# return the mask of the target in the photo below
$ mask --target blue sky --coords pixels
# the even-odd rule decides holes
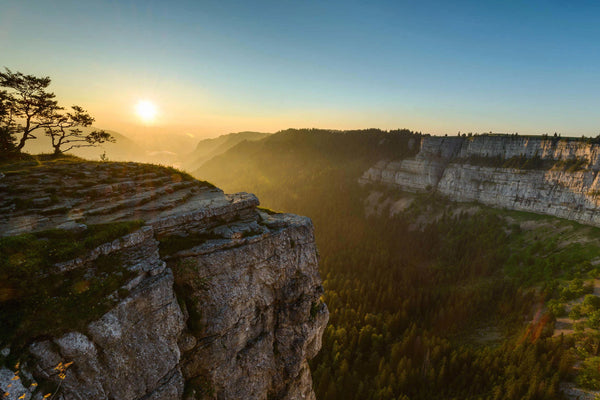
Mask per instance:
[[[514,132],[596,136],[600,129],[600,2],[574,1],[237,1],[18,1],[4,0],[0,14],[0,65],[19,71],[53,77],[52,87],[61,102],[81,104],[96,116],[99,126],[129,133],[151,129],[136,118],[132,110],[137,99],[150,99],[161,112],[152,130],[210,136],[240,130],[273,131],[290,127],[355,128],[406,128],[436,134],[463,132]]]

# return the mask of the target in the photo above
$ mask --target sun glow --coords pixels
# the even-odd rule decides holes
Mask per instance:
[[[155,120],[157,113],[157,109],[155,105],[151,102],[146,100],[141,100],[136,104],[135,109],[137,115],[143,122],[147,123],[151,123]]]

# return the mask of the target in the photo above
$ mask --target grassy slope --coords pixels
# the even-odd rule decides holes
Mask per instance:
[[[200,167],[205,162],[213,157],[221,154],[243,141],[252,141],[259,140],[269,135],[268,133],[252,132],[247,131],[224,135],[214,138],[206,139],[199,142],[193,152],[185,156],[184,167],[189,170],[194,170]]]
[[[88,322],[97,319],[107,311],[114,302],[108,299],[109,295],[119,289],[130,278],[132,273],[126,270],[114,256],[101,256],[94,263],[94,268],[90,270],[76,270],[61,274],[52,273],[53,265],[62,261],[67,261],[85,254],[101,244],[112,241],[133,231],[143,225],[143,221],[132,221],[100,225],[90,225],[86,231],[78,233],[61,230],[53,230],[15,236],[0,238],[0,331],[0,347],[11,346],[14,358],[23,346],[36,338],[50,335],[55,336],[74,329],[84,330]]]
[[[99,257],[90,270],[76,270],[61,274],[51,274],[54,264],[76,258],[104,243],[110,242],[140,228],[144,222],[136,220],[97,225],[89,225],[84,232],[76,232],[56,229],[9,237],[0,237],[0,348],[12,346],[11,358],[18,356],[20,349],[36,338],[59,335],[73,329],[85,330],[87,323],[98,318],[112,306],[116,300],[107,298],[131,278],[131,272],[126,270],[114,255]],[[26,184],[30,173],[54,174],[60,177],[65,172],[75,177],[82,169],[82,165],[98,167],[109,172],[111,179],[131,179],[149,172],[171,176],[174,172],[186,180],[194,179],[187,174],[169,167],[147,164],[92,162],[68,155],[57,157],[51,155],[23,156],[0,162],[0,173],[10,176],[17,176]],[[99,184],[98,177],[83,175],[77,178],[89,185]],[[54,195],[62,196],[68,188],[49,187]],[[38,185],[37,180],[30,185]],[[76,192],[68,196],[77,196]]]

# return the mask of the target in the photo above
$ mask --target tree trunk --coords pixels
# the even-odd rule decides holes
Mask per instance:
[[[25,144],[27,139],[27,134],[25,133],[20,140],[19,143],[16,148],[17,152],[21,152],[21,151]]]
[[[19,154],[25,145],[25,143],[28,138],[30,130],[31,122],[31,116],[27,115],[26,122],[26,123],[23,134],[16,149]]]

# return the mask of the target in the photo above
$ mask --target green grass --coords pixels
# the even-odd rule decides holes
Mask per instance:
[[[210,233],[194,233],[186,236],[172,235],[160,239],[159,251],[161,257],[169,256],[183,250],[189,249],[202,244],[209,240],[221,238],[220,236]]]
[[[55,263],[69,260],[84,254],[88,251],[102,244],[123,236],[136,230],[143,226],[144,222],[140,220],[96,225],[90,225],[84,232],[78,232],[56,229],[9,237],[0,238],[0,274],[14,274],[19,277],[25,274],[32,274],[31,278],[38,275]]]
[[[497,156],[493,157],[479,156],[472,156],[455,160],[454,162],[486,167],[499,168],[508,168],[522,170],[548,170],[552,169],[564,171],[571,173],[586,169],[589,163],[585,158],[577,158],[562,160],[543,159],[537,155],[532,157],[522,156],[514,156],[507,159]]]
[[[103,179],[113,183],[117,178],[130,179],[138,175],[149,173],[154,173],[158,175],[170,176],[174,182],[185,181],[197,181],[202,187],[215,188],[215,186],[209,182],[196,179],[186,172],[170,166],[129,162],[110,162],[87,160],[71,155],[61,155],[57,156],[50,154],[28,155],[30,154],[22,154],[6,159],[0,160],[0,172],[9,175],[25,175],[31,172],[42,169],[48,169],[62,172],[79,179],[90,179],[85,173],[74,168],[79,164],[84,164],[88,166],[94,166],[100,171],[104,170],[110,172],[110,177]]]
[[[72,259],[85,254],[90,250],[103,243],[109,242],[136,230],[144,224],[141,220],[89,226],[86,231],[79,233],[61,230],[52,230],[10,237],[0,238],[0,332],[0,348],[9,345],[17,351],[35,338],[59,335],[68,331],[84,329],[89,322],[98,318],[108,310],[114,302],[107,299],[108,295],[116,291],[131,278],[132,273],[124,267],[118,255],[101,256],[93,262],[93,269],[80,269],[61,274],[50,273],[55,263]]]
[[[541,170],[550,169],[556,163],[552,160],[548,160],[542,159],[538,156],[531,157],[521,156],[514,156],[507,159],[503,158],[500,156],[490,157],[473,155],[469,157],[458,159],[455,162],[479,166],[497,168],[507,168],[523,170]]]
[[[0,305],[0,318],[3,322],[0,328],[0,344],[4,346],[9,345],[13,354],[17,356],[25,346],[37,338],[55,337],[70,331],[76,330],[84,332],[88,323],[99,318],[113,306],[116,299],[108,299],[109,295],[116,291],[130,279],[135,273],[125,269],[117,255],[100,256],[94,263],[94,268],[90,270],[76,270],[60,275],[49,275],[40,280],[29,279],[21,285],[13,280],[3,282],[1,289],[4,295]],[[121,297],[126,293],[120,293]]]
[[[486,206],[490,211],[497,213],[495,214],[511,217],[521,222],[530,221],[554,221],[559,220],[558,218],[553,216],[525,211],[513,210],[503,209],[505,210],[495,209]]]
[[[582,158],[572,158],[574,159],[560,160],[554,164],[553,169],[556,169],[569,172],[575,172],[581,170],[587,169],[589,163],[586,159]]]
[[[43,165],[74,164],[73,163],[85,162],[87,160],[71,155],[61,155],[57,156],[52,154],[44,154],[32,155],[25,153],[20,154],[15,154],[8,158],[0,159],[0,172],[20,171]]]
[[[564,225],[562,221],[555,221],[556,228],[537,229],[515,233],[510,242],[510,256],[504,269],[507,275],[518,280],[521,284],[530,285],[542,282],[547,283],[557,279],[563,279],[570,280],[578,278],[587,278],[598,273],[597,268],[593,266],[590,261],[600,256],[600,246],[593,242],[578,243],[576,240],[581,233],[577,227],[566,229],[571,223]],[[590,228],[586,233],[592,237],[598,237],[596,230]],[[568,239],[575,239],[570,244]]]

